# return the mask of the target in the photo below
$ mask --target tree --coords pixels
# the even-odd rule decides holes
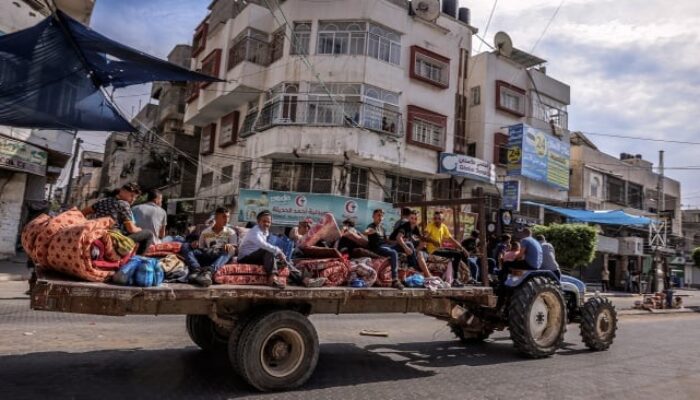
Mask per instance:
[[[694,264],[696,267],[700,267],[700,247],[698,247],[693,250],[692,255],[693,260]]]
[[[556,224],[547,226],[539,225],[534,227],[533,231],[534,235],[541,234],[545,236],[546,240],[554,246],[557,260],[562,269],[576,269],[588,266],[593,260],[595,255],[597,236],[597,232],[596,228],[583,224]]]

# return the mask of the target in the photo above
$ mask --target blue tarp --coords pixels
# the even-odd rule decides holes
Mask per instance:
[[[604,225],[639,226],[647,226],[653,223],[652,219],[645,217],[636,216],[628,214],[621,210],[611,210],[595,211],[576,209],[571,209],[553,206],[527,201],[522,203],[543,207],[548,210],[558,213],[566,217],[572,222],[592,223]]]
[[[110,102],[104,94],[102,88],[108,86],[116,88],[154,81],[219,81],[219,79],[191,71],[123,45],[96,32],[59,11],[33,27],[0,37],[0,125],[30,128],[108,131],[136,131]]]

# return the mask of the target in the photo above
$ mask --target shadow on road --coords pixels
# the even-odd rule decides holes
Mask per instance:
[[[115,350],[78,353],[52,352],[0,357],[0,398],[14,399],[31,398],[118,398],[122,399],[161,398],[187,399],[196,398],[230,398],[257,394],[244,381],[233,373],[227,358],[222,355],[209,355],[195,348],[159,350]],[[321,353],[316,372],[303,389],[315,389],[418,378],[432,376],[433,372],[420,370],[350,344],[340,343],[321,344]]]

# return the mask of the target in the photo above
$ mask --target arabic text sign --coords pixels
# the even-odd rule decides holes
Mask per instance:
[[[509,127],[508,155],[508,176],[522,176],[537,181],[550,184],[562,189],[568,189],[569,185],[570,144],[548,133],[533,128],[524,124],[518,124]]]
[[[48,156],[47,152],[33,145],[17,140],[0,136],[0,166],[15,170],[43,176],[46,174],[46,169]]]
[[[520,181],[504,181],[502,203],[502,208],[507,210],[516,211],[520,211]]]
[[[483,160],[469,156],[450,153],[441,153],[438,168],[438,173],[447,173],[454,176],[460,176],[494,184],[496,179],[496,171],[494,165]]]
[[[319,220],[324,213],[331,212],[339,224],[347,218],[355,220],[358,229],[363,230],[372,220],[372,213],[374,209],[382,208],[385,212],[384,223],[385,229],[390,230],[399,218],[398,212],[390,203],[323,194],[240,189],[238,207],[238,222],[255,222],[256,216],[261,210],[269,210],[272,214],[273,224],[290,226],[297,225],[300,220],[310,218],[315,221]]]

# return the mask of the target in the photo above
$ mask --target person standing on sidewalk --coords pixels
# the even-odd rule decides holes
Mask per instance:
[[[147,192],[147,202],[133,207],[133,212],[136,225],[143,230],[150,231],[154,235],[156,243],[159,243],[161,238],[165,237],[167,222],[167,214],[162,207],[162,203],[163,197],[161,192],[156,189],[152,189]]]
[[[609,288],[609,278],[610,274],[608,269],[604,267],[601,272],[601,291],[604,293],[608,292]]]
[[[135,223],[131,205],[141,193],[139,186],[135,183],[128,183],[123,186],[112,196],[99,200],[91,206],[87,207],[81,211],[85,216],[95,218],[108,217],[112,218],[115,222],[114,228],[121,231],[125,235],[132,239],[138,246],[137,254],[142,256],[154,241],[155,237],[152,232],[139,228]]]

